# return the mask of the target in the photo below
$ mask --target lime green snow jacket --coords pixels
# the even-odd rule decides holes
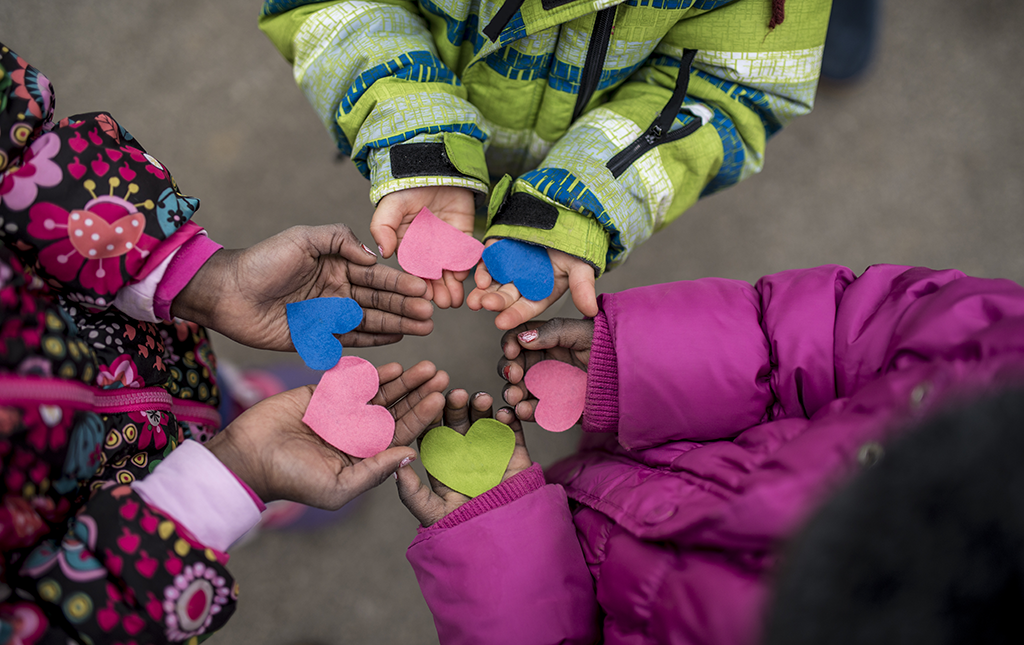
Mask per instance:
[[[467,0],[265,0],[259,25],[293,66],[297,82],[338,144],[370,181],[372,202],[396,190],[431,185],[463,186],[489,198],[486,238],[507,237],[557,249],[588,261],[599,273],[622,262],[638,245],[702,197],[760,171],[767,139],[795,117],[809,112],[815,96],[831,0],[787,0],[784,21],[770,30],[771,0]]]

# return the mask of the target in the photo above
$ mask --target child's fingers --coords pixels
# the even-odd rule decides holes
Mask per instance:
[[[431,281],[433,296],[433,301],[436,306],[442,309],[446,309],[450,307],[452,302],[451,295],[443,277],[440,279]]]
[[[501,395],[504,402],[511,406],[515,406],[521,401],[528,397],[528,391],[522,385],[506,384]]]
[[[448,387],[449,379],[448,374],[443,371],[438,371],[431,379],[413,390],[389,407],[392,413],[395,418],[396,422],[406,415],[418,405],[422,400],[435,393],[440,394]]]
[[[529,325],[525,324],[506,331],[503,335],[501,341],[501,346],[504,357],[510,360],[517,358],[521,350],[521,346],[517,335],[530,329],[535,329],[545,321],[537,321]]]
[[[499,329],[508,330],[529,321],[542,313],[563,294],[565,290],[559,291],[556,285],[555,293],[541,301],[533,301],[521,298],[512,304],[495,318],[495,324]]]
[[[353,331],[338,337],[343,346],[350,347],[371,347],[397,343],[405,336],[401,333],[384,333],[357,331]],[[408,332],[412,335],[426,335],[430,332],[422,333],[416,333]]]
[[[464,289],[463,282],[469,275],[468,271],[453,272],[447,270],[443,272],[443,280],[447,287],[450,294],[452,307],[457,308],[463,304],[464,296]]]
[[[519,402],[514,408],[516,417],[523,421],[534,421],[535,404],[536,400],[527,399]]]
[[[388,383],[402,376],[404,369],[398,362],[392,362],[377,367],[379,383],[383,384]],[[377,396],[381,396],[380,391]]]
[[[426,280],[383,264],[375,264],[368,266],[348,266],[349,281],[352,286],[351,295],[361,306],[391,311],[415,317],[414,312],[406,309],[412,305],[422,309],[422,305],[404,302],[401,296],[409,296],[413,298],[424,298],[426,293]],[[380,299],[386,295],[392,299],[384,302]]]
[[[400,468],[401,463],[407,459],[410,461],[416,458],[416,452],[406,447],[392,447],[366,459],[360,460],[340,470],[337,476],[337,486],[331,491],[318,490],[313,492],[312,502],[319,507],[336,510],[359,495],[379,485]]]
[[[499,376],[507,382],[511,384],[518,384],[522,379],[525,373],[524,362],[525,356],[520,356],[512,360],[503,357],[499,359],[497,367]]]
[[[593,322],[589,320],[554,318],[532,329],[528,329],[517,334],[516,339],[523,349],[534,351],[561,348],[572,350],[586,350],[591,347],[593,336]]]
[[[480,300],[482,307],[493,312],[502,312],[512,306],[519,301],[523,299],[517,288],[512,284],[502,284],[494,282],[490,285]]]
[[[469,418],[470,426],[477,421],[481,419],[493,417],[492,408],[493,402],[493,398],[488,392],[478,392],[473,395],[470,403]]]
[[[501,422],[507,425],[512,429],[516,436],[516,445],[525,447],[525,438],[522,427],[521,421],[514,412],[512,408],[506,406],[499,409],[496,414],[496,419]]]
[[[407,446],[421,436],[426,429],[430,427],[440,419],[444,406],[444,397],[440,392],[434,391],[426,394],[408,410],[396,419],[395,432],[391,445],[398,446]],[[442,383],[447,384],[447,374]]]
[[[457,388],[450,391],[447,395],[444,410],[444,424],[459,433],[465,435],[468,431],[470,426],[469,417],[469,403],[470,397],[467,391],[463,389]]]
[[[474,281],[476,285],[477,289],[484,290],[490,286],[492,279],[484,263],[482,261],[477,264],[474,276]]]
[[[437,373],[437,368],[429,361],[422,361],[407,370],[403,370],[399,363],[390,363],[377,368],[380,385],[377,394],[369,403],[387,407],[427,381]]]
[[[423,336],[429,334],[433,328],[433,322],[431,318],[420,319],[412,318],[389,312],[364,308],[364,315],[363,320],[356,331],[371,334],[405,334]],[[427,308],[432,312],[432,308],[428,304]],[[343,345],[347,344],[342,340]]]

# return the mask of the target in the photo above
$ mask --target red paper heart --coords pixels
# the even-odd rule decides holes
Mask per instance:
[[[466,271],[472,269],[480,259],[484,248],[479,241],[438,218],[428,208],[423,208],[410,225],[403,238],[398,250],[398,261],[401,267],[410,274],[426,279],[441,279],[443,269],[454,271]]]
[[[387,448],[393,439],[396,421],[385,407],[367,404],[376,394],[379,387],[379,378],[376,368],[366,360],[351,356],[343,356],[334,367],[324,373],[312,397],[302,420],[328,443],[345,453],[360,458],[368,458]]]
[[[88,259],[103,259],[124,255],[134,248],[143,234],[145,222],[144,216],[140,213],[131,213],[110,224],[99,215],[87,210],[73,210],[68,221],[68,232],[72,245],[83,256]]]
[[[561,432],[570,428],[579,420],[583,412],[585,402],[587,375],[585,371],[557,360],[545,360],[534,365],[526,373],[524,377],[525,384],[530,393],[539,399],[534,412],[534,419],[543,428],[552,432]]]

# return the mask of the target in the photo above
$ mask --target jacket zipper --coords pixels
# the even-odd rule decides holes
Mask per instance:
[[[575,122],[588,104],[600,81],[614,23],[617,5],[600,10],[596,15],[583,69],[581,73],[579,92],[570,123]]]
[[[671,125],[678,114],[686,94],[690,73],[690,68],[697,50],[684,50],[674,90],[669,100],[645,132],[608,161],[606,165],[614,178],[618,177],[641,156],[656,146],[683,138],[695,132],[702,124],[701,119],[696,119],[677,130],[670,132]]]

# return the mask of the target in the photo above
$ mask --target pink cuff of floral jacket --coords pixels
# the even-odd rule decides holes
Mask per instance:
[[[429,527],[419,527],[418,533],[442,529],[450,528],[483,514],[490,510],[509,504],[535,490],[542,488],[545,484],[543,472],[539,464],[534,463],[531,467],[523,471],[488,491],[474,498]]]
[[[619,417],[618,394],[618,367],[612,331],[606,314],[602,311],[594,319],[595,325],[587,371],[587,383],[582,425],[584,432],[617,432]]]
[[[198,541],[218,551],[224,552],[259,521],[260,513],[255,500],[237,478],[212,452],[194,440],[186,440],[155,468],[150,475],[132,484],[132,488],[148,503],[164,512],[188,530]]]
[[[208,238],[205,230],[189,221],[167,241],[173,243],[174,236],[180,236],[184,241],[160,261],[142,280],[122,288],[114,301],[115,306],[123,312],[136,319],[151,322],[171,319],[170,308],[173,300],[212,255],[223,247]]]

